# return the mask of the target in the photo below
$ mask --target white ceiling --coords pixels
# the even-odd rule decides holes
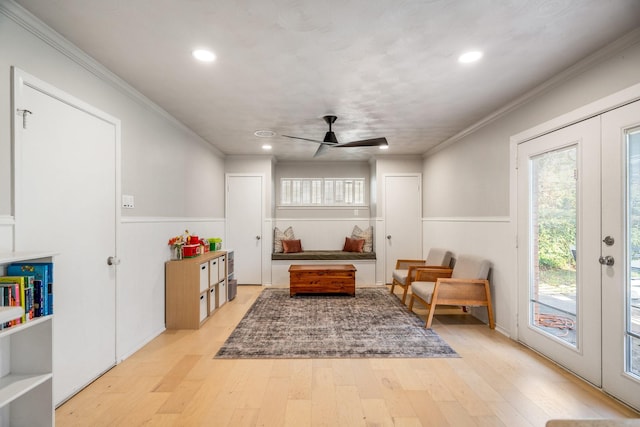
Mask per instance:
[[[317,147],[314,143],[284,138],[283,134],[321,140],[328,128],[321,117],[329,113],[339,116],[333,128],[341,142],[385,136],[391,148],[384,154],[417,155],[442,142],[614,40],[640,26],[640,0],[208,0],[17,0],[17,2],[227,155],[265,154],[261,147],[266,141],[273,146],[272,154],[280,160],[310,160]],[[362,160],[381,153],[376,147],[332,149],[318,160]],[[197,63],[190,54],[195,47],[206,47],[216,52],[217,60],[210,64]],[[485,56],[479,63],[463,65],[457,62],[458,55],[470,49],[482,50]],[[273,130],[278,136],[268,139],[254,136],[255,130]]]

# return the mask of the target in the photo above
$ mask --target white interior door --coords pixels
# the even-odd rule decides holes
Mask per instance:
[[[600,252],[600,123],[596,117],[520,144],[518,148],[518,220],[518,337],[523,342],[596,385],[601,385],[601,289],[599,256]]]
[[[602,219],[602,256],[605,264],[602,268],[603,334],[603,389],[623,401],[636,408],[640,408],[640,101],[602,114],[602,196],[603,200]]]
[[[54,337],[53,342],[54,372],[54,402],[58,405],[115,364],[115,267],[107,264],[108,257],[116,255],[117,185],[116,165],[119,127],[117,121],[68,95],[22,72],[14,70],[15,109],[28,110],[25,128],[20,114],[15,121],[15,250],[52,250],[60,253],[55,259],[54,275]]]
[[[422,207],[421,194],[421,174],[405,174],[403,175],[384,175],[384,213],[385,235],[385,283],[391,283],[392,275],[397,259],[422,259],[422,239],[421,216]]]
[[[234,271],[235,277],[239,284],[262,284],[262,237],[263,209],[264,205],[263,198],[263,176],[227,174],[226,215],[226,238],[228,243],[224,246],[234,249]]]

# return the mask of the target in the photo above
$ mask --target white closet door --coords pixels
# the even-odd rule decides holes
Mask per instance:
[[[16,71],[14,85],[16,93],[16,109],[29,109],[25,129],[21,117],[16,116],[16,165],[15,250],[52,250],[59,253],[55,260],[54,273],[54,401],[57,405],[78,391],[115,364],[115,266],[108,266],[107,258],[116,254],[117,184],[116,166],[118,123],[101,117],[100,113],[78,100],[34,78]]]
[[[226,233],[227,243],[223,246],[234,249],[235,276],[239,284],[262,284],[262,247],[263,199],[263,176],[239,175],[228,174],[227,179],[226,212],[226,220],[227,228]]]
[[[422,239],[421,216],[422,203],[421,198],[421,174],[407,174],[405,175],[384,175],[384,212],[385,234],[385,283],[390,283],[397,259],[422,259]]]

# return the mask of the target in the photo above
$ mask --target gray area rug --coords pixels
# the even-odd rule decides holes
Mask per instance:
[[[377,357],[408,358],[459,357],[457,353],[432,330],[424,328],[424,321],[412,312],[385,288],[358,288],[355,297],[335,295],[300,295],[290,298],[288,289],[264,289],[255,302],[218,352],[215,358],[373,358]]]

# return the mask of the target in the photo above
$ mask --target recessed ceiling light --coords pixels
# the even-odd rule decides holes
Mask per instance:
[[[202,49],[197,49],[192,52],[192,55],[198,60],[204,62],[213,62],[216,58],[215,54],[212,52],[208,50]]]
[[[268,138],[275,136],[277,134],[273,131],[269,130],[258,130],[254,132],[254,135],[259,137]]]
[[[263,145],[262,144],[262,149],[265,150],[271,150],[272,148],[272,146],[267,144]]]
[[[469,63],[477,61],[482,58],[483,54],[482,52],[478,51],[468,51],[470,52],[466,52],[459,56],[458,61],[461,63]]]

